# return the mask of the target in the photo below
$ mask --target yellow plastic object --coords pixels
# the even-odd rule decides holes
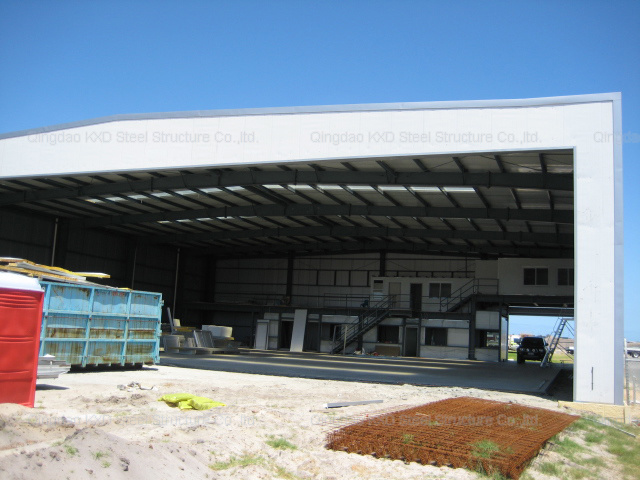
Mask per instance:
[[[216,407],[227,406],[223,403],[215,401],[206,397],[200,397],[192,394],[184,393],[178,393],[176,394],[168,394],[163,396],[158,400],[166,402],[170,407],[177,407],[182,410],[207,410]]]

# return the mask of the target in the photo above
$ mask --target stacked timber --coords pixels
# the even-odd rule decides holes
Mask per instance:
[[[0,271],[9,271],[44,280],[72,283],[92,283],[87,280],[88,277],[99,278],[110,278],[110,275],[96,272],[74,272],[58,267],[49,266],[35,263],[24,259],[11,257],[0,257]]]

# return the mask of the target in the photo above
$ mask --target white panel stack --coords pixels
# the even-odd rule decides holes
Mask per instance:
[[[304,337],[305,333],[307,316],[307,309],[296,309],[295,311],[294,322],[291,341],[290,350],[292,352],[302,352],[303,350]]]

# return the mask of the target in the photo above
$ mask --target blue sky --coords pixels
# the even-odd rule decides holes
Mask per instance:
[[[623,131],[638,139],[640,124],[640,2],[546,1],[529,2],[421,1],[358,2],[352,1],[295,2],[133,1],[2,1],[0,7],[0,133],[114,114],[207,109],[362,103],[541,97],[622,91]],[[638,246],[640,199],[640,142],[624,143],[625,181],[625,328],[628,339],[640,340],[640,250]],[[552,327],[527,320],[527,330],[546,334]]]

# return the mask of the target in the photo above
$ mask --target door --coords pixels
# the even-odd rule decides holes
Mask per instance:
[[[306,328],[305,332],[304,345],[304,351],[319,351],[319,326],[318,322],[308,322]]]
[[[411,357],[418,357],[418,327],[405,327],[404,344],[404,356]]]
[[[401,282],[390,282],[388,287],[389,291],[389,295],[391,300],[391,305],[394,307],[398,307],[401,299],[400,295],[401,293]]]
[[[287,320],[280,321],[279,336],[279,342],[278,349],[285,349],[289,350],[291,346],[291,341],[293,330],[293,326],[294,322]]]
[[[421,283],[410,284],[410,308],[412,312],[412,316],[415,318],[419,318],[421,314],[422,308],[422,287],[423,287]]]
[[[268,348],[268,331],[269,321],[258,321],[256,329],[255,342],[255,348],[265,350]]]

